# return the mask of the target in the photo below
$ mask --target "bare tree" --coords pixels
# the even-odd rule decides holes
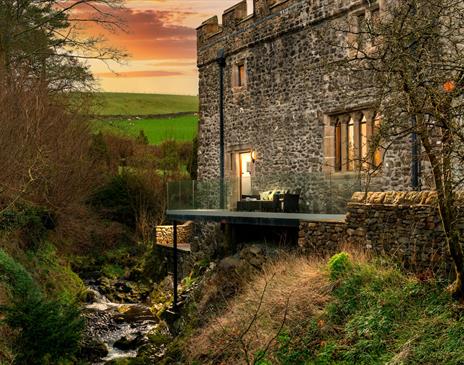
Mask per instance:
[[[361,22],[355,17],[334,22],[330,25],[332,33],[344,40],[336,45],[343,48],[342,57],[331,64],[332,69],[345,73],[358,81],[371,96],[372,102],[381,118],[381,127],[370,145],[371,154],[381,146],[387,149],[394,140],[404,140],[412,134],[416,135],[422,146],[421,151],[438,197],[438,206],[447,245],[455,267],[456,279],[449,289],[455,298],[464,298],[464,259],[459,226],[459,212],[457,196],[464,180],[463,168],[464,164],[464,104],[463,100],[464,72],[464,0],[389,0],[383,5],[378,16],[368,17]],[[366,7],[372,7],[373,1],[366,1]]]

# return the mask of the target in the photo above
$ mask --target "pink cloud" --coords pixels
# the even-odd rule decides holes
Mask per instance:
[[[144,71],[131,71],[115,73],[108,72],[106,73],[97,73],[96,76],[104,78],[137,78],[158,77],[162,77],[179,76],[184,74],[178,72],[162,71],[146,70]]]

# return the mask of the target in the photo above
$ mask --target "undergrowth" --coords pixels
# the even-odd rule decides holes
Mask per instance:
[[[328,263],[305,261],[301,258],[284,257],[280,263],[273,264],[277,275],[269,276],[270,268],[249,283],[245,289],[232,301],[224,312],[212,317],[189,341],[187,363],[213,364],[218,361],[225,364],[280,364],[287,365],[310,364],[318,365],[329,364],[464,364],[464,318],[462,305],[452,300],[446,289],[446,282],[436,278],[422,280],[415,276],[405,274],[394,266],[343,252],[330,259]],[[323,307],[319,310],[305,311],[300,308],[315,305],[315,297],[326,292],[322,289],[327,285],[329,289],[327,297],[316,302]],[[279,297],[290,296],[287,307],[281,306],[276,312],[276,303],[280,302]],[[261,303],[260,298],[263,280],[269,283]],[[249,314],[259,313],[253,323]],[[242,330],[251,325],[248,334]],[[294,288],[292,292],[288,290],[290,283]]]
[[[464,350],[462,346],[464,339],[464,320],[460,306],[452,300],[445,290],[444,283],[438,280],[423,282],[412,276],[408,276],[394,268],[370,262],[358,262],[351,260],[346,252],[333,257],[329,262],[329,275],[334,285],[332,293],[333,298],[326,307],[323,315],[310,321],[303,339],[292,337],[292,331],[288,330],[279,335],[277,342],[276,357],[280,364],[462,364],[464,360]]]
[[[45,297],[39,287],[24,267],[2,250],[0,250],[0,280],[6,287],[10,303],[0,306],[0,311],[5,317],[0,323],[4,323],[17,333],[13,341],[13,346],[16,355],[14,360],[14,364],[23,364],[38,365],[63,363],[73,360],[73,356],[78,350],[81,332],[84,324],[80,316],[80,312],[76,304],[62,300],[50,300]]]

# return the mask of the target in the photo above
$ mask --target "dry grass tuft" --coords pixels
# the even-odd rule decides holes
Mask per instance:
[[[266,265],[263,273],[257,275],[245,285],[242,291],[228,303],[227,308],[221,315],[212,319],[190,339],[187,345],[186,352],[190,362],[195,360],[203,364],[240,364],[253,363],[253,356],[258,351],[275,346],[275,339],[283,327],[297,328],[304,325],[305,320],[309,320],[320,314],[330,297],[331,286],[324,272],[325,261],[319,260],[314,260],[304,257],[285,255],[276,261]]]

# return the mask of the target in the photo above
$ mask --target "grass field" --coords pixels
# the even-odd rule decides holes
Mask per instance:
[[[136,115],[171,114],[182,112],[190,112],[194,113],[198,111],[198,96],[192,96],[171,95],[153,94],[141,94],[119,93],[97,93],[99,107],[98,107],[95,113],[103,116],[108,115],[125,115],[123,116]]]
[[[169,139],[174,139],[178,141],[191,141],[195,136],[197,132],[198,117],[194,115],[188,115],[186,116],[182,116],[160,119],[139,119],[112,121],[99,121],[95,122],[95,129],[105,132],[127,135],[136,137],[140,132],[142,129],[148,138],[150,144],[158,144]]]

